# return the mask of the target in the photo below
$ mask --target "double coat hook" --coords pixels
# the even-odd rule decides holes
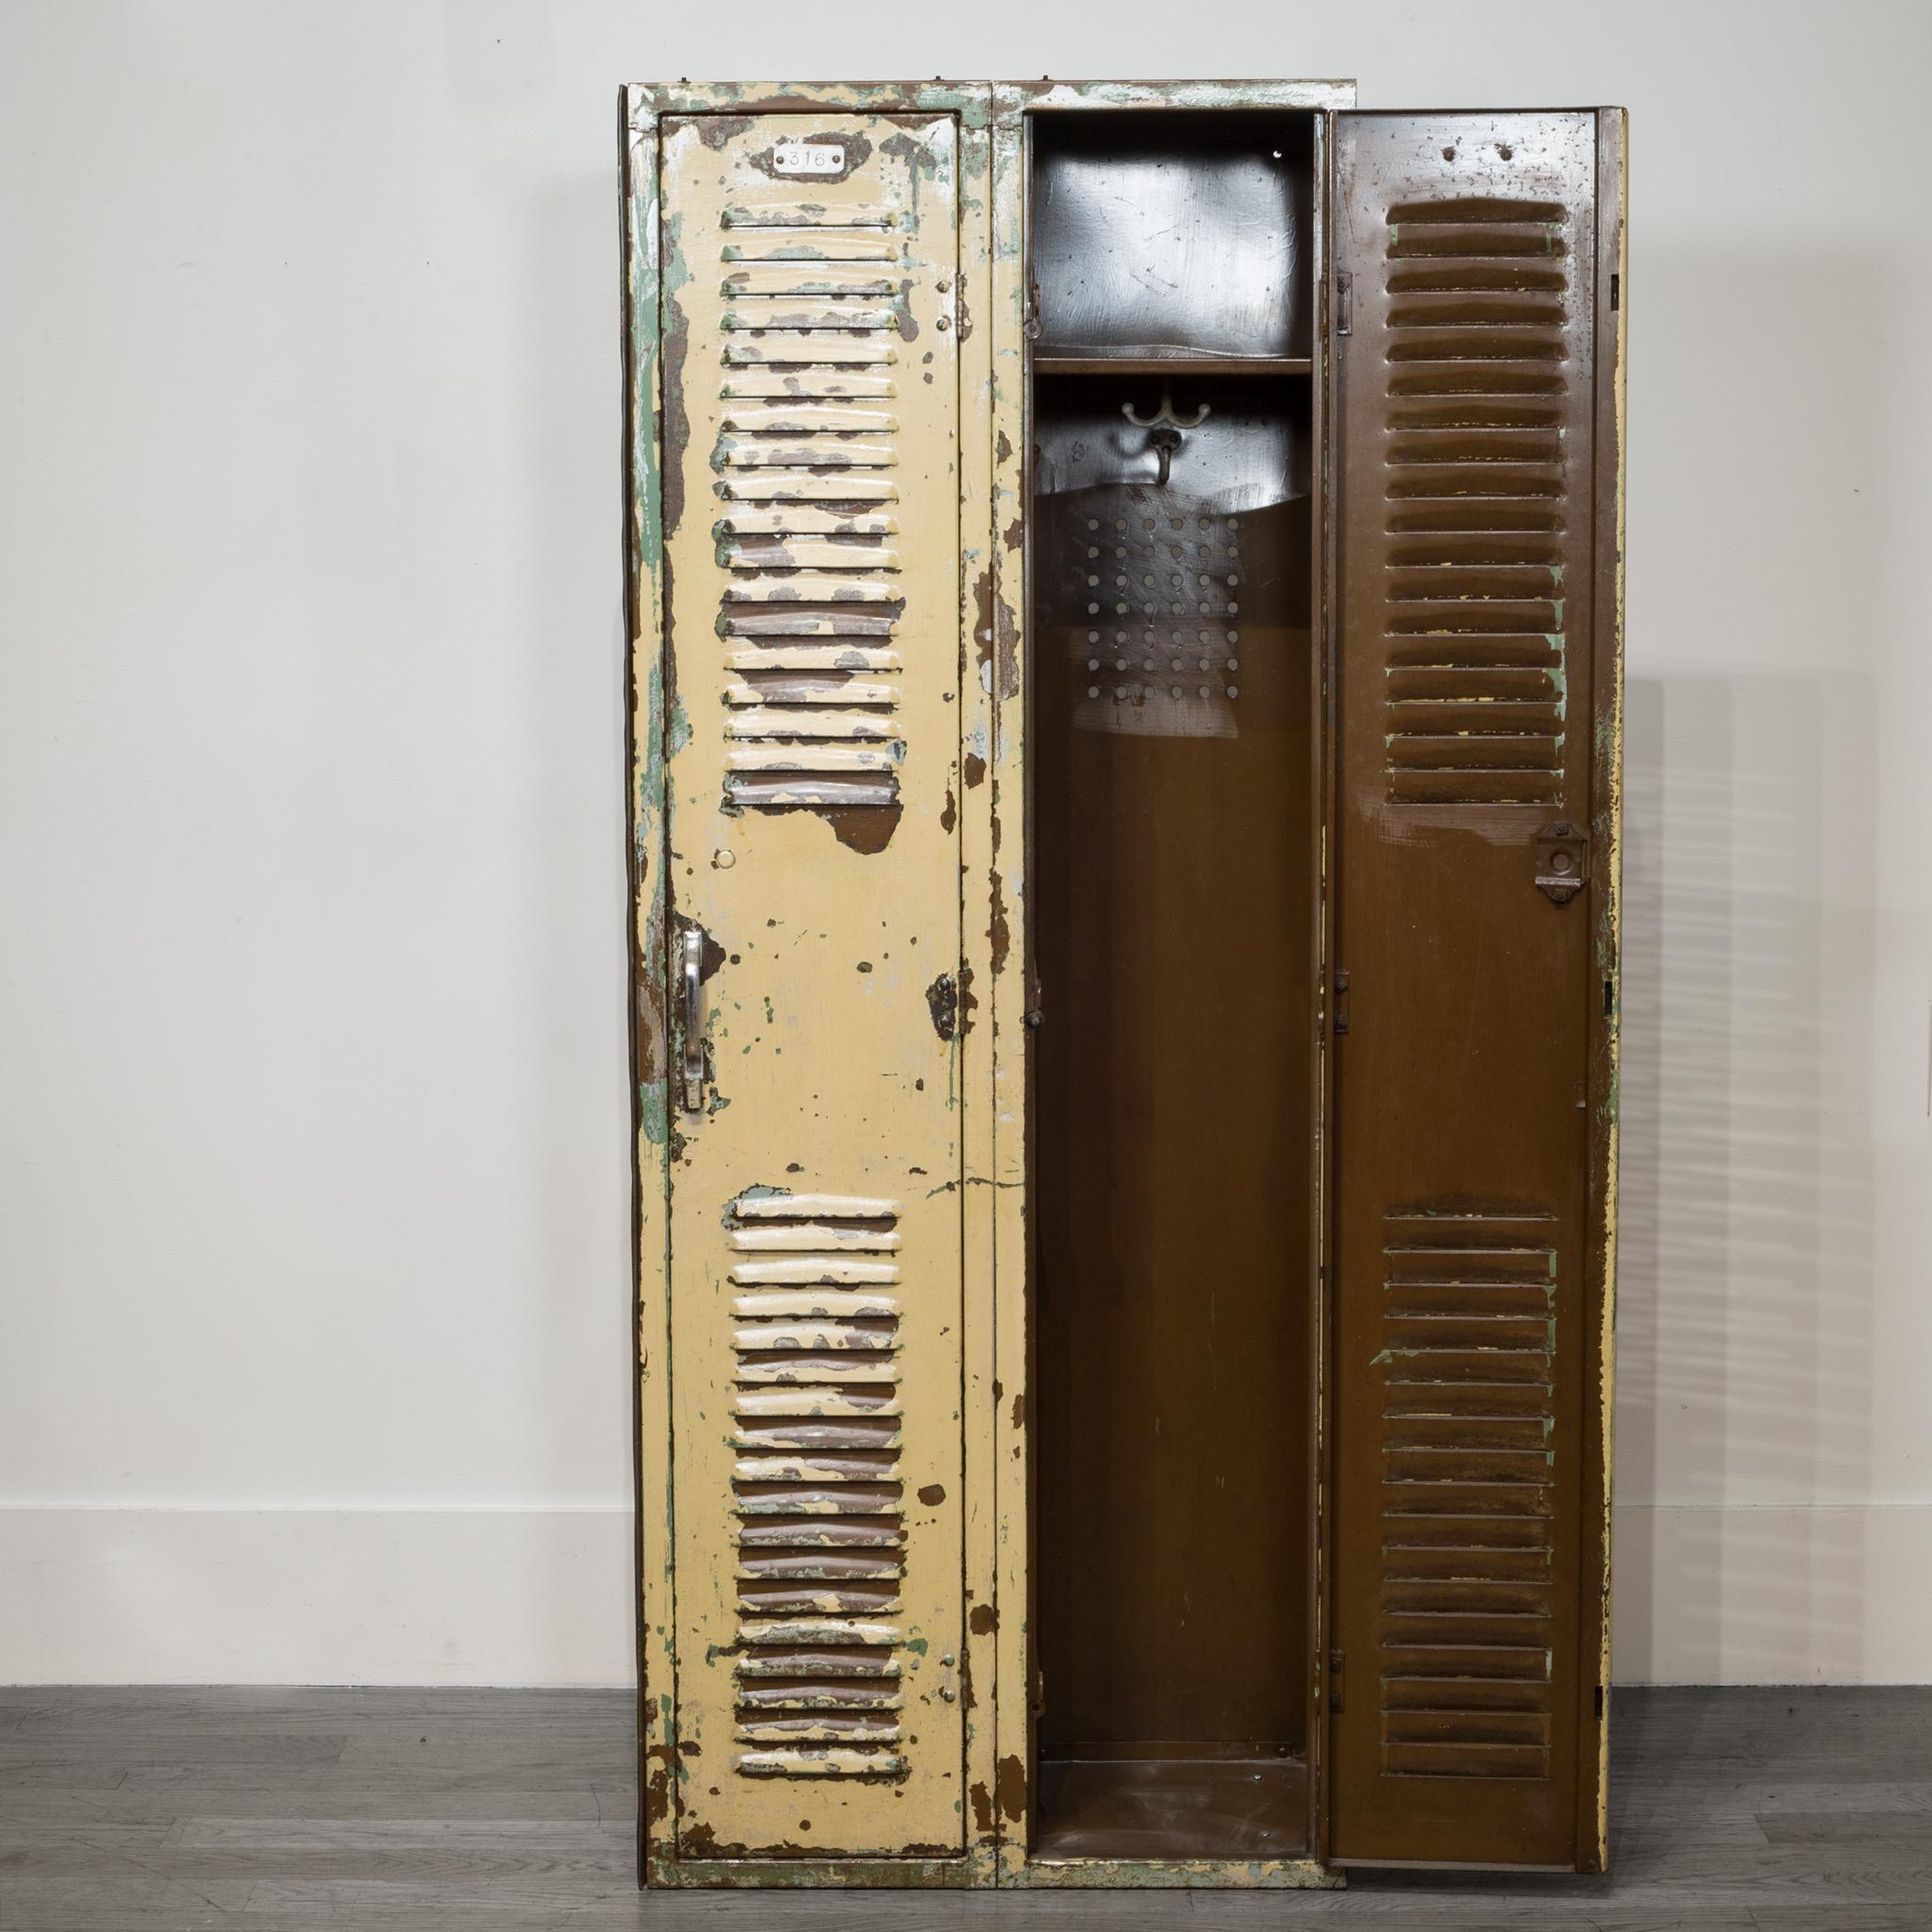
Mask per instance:
[[[1130,425],[1154,430],[1148,443],[1158,458],[1158,486],[1164,487],[1169,483],[1172,458],[1183,444],[1181,429],[1197,427],[1210,414],[1210,406],[1203,403],[1191,418],[1178,416],[1174,410],[1170,380],[1162,378],[1159,406],[1154,413],[1144,417],[1138,413],[1130,402],[1121,404],[1122,412]]]

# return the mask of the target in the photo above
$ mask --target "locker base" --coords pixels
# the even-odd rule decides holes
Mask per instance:
[[[1306,1765],[1293,1757],[1203,1757],[1042,1758],[1039,1771],[1036,1858],[1054,1859],[1274,1861],[1302,1857],[1307,1850],[1307,1778]]]

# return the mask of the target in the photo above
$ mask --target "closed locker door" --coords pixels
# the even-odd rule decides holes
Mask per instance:
[[[667,116],[660,152],[664,538],[662,719],[668,850],[670,1354],[675,1569],[675,1833],[679,1857],[950,1855],[962,1851],[961,1141],[952,1020],[959,968],[960,541],[957,122],[953,115],[826,113]]]

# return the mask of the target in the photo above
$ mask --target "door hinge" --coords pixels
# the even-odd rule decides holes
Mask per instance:
[[[1612,312],[1617,312],[1620,307],[1621,275],[1614,271],[1609,276],[1609,308]]]
[[[1339,1649],[1332,1649],[1328,1654],[1327,1677],[1327,1708],[1331,1714],[1341,1714],[1344,1707],[1344,1674],[1345,1653]]]
[[[1336,334],[1343,336],[1352,334],[1353,281],[1352,273],[1339,271],[1336,275]]]
[[[1043,1713],[1045,1702],[1045,1684],[1043,1668],[1035,1670],[1031,1704],[1031,1715],[1037,1719]]]
[[[1334,974],[1333,989],[1333,1030],[1336,1035],[1346,1035],[1349,1030],[1349,974],[1345,971],[1339,971]]]

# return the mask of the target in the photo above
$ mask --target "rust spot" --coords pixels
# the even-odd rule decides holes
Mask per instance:
[[[991,969],[995,974],[1004,970],[1008,951],[1010,935],[1004,899],[1002,875],[996,871],[991,875],[991,915],[989,930],[991,951]]]
[[[967,753],[963,764],[965,785],[970,789],[975,789],[985,781],[987,766],[985,758],[976,754]]]
[[[974,1830],[978,1835],[985,1836],[991,1834],[994,1823],[991,1794],[983,1782],[974,1782],[971,1788]]]
[[[990,568],[978,574],[974,585],[975,660],[982,667],[991,661],[994,630],[994,590],[992,574]]]
[[[711,1827],[702,1821],[688,1821],[679,1837],[679,1853],[681,1857],[706,1858],[723,1856],[725,1848],[721,1846]]]
[[[1016,697],[1020,690],[1019,658],[1019,635],[1011,608],[1002,599],[996,602],[997,688],[998,695],[1008,700]]]
[[[930,1507],[936,1507],[945,1501],[945,1491],[941,1485],[932,1484],[921,1488],[917,1492],[920,1502]]]
[[[1025,1424],[1025,1394],[1024,1391],[1016,1394],[1013,1401],[1011,1414],[1012,1426],[1017,1430],[1024,1431]]]
[[[1003,465],[1009,460],[1013,452],[1013,446],[1003,429],[996,438],[995,452],[997,461]]]
[[[951,833],[955,828],[958,822],[957,800],[952,788],[948,787],[944,805],[940,821],[944,831]]]
[[[1027,1801],[1027,1787],[1024,1764],[1021,1757],[1010,1755],[998,1761],[996,1788],[1000,1809],[1008,1820],[1016,1822],[1024,1817]]]
[[[639,1023],[637,1033],[637,1077],[641,1086],[655,1085],[664,1074],[667,1058],[664,1052],[665,1020],[665,988],[661,962],[666,956],[663,936],[664,915],[660,901],[654,903],[646,923],[646,937],[638,969],[636,996]]]
[[[656,1743],[647,1747],[644,1756],[646,1763],[650,1768],[644,1780],[644,1808],[647,1824],[659,1822],[670,1816],[672,1781],[675,1774],[675,1756],[667,1743]]]
[[[1016,516],[1011,523],[1007,525],[1007,549],[1017,550],[1026,540],[1026,525]]]
[[[752,117],[740,115],[698,115],[692,118],[701,142],[715,151],[723,151],[732,140],[751,130],[754,125]]]
[[[708,981],[727,959],[724,949],[708,931],[697,927],[700,932],[702,944],[700,976],[702,981]],[[684,931],[691,927],[693,924],[682,914],[674,916],[673,923],[680,939]]]
[[[950,1041],[957,1040],[959,1004],[958,984],[951,974],[941,974],[927,989],[926,997],[936,1033],[941,1041]]]
[[[975,1635],[987,1635],[997,1629],[998,1620],[995,1607],[989,1604],[978,1604],[973,1608],[969,1618],[969,1630]]]
[[[895,800],[891,806],[869,806],[854,808],[813,808],[829,825],[840,842],[863,855],[871,856],[886,849],[903,815],[903,805]]]
[[[976,997],[972,991],[973,970],[971,966],[962,964],[958,978],[958,1019],[956,1037],[963,1039],[970,1031],[974,1023],[973,1016],[978,1005]]]

